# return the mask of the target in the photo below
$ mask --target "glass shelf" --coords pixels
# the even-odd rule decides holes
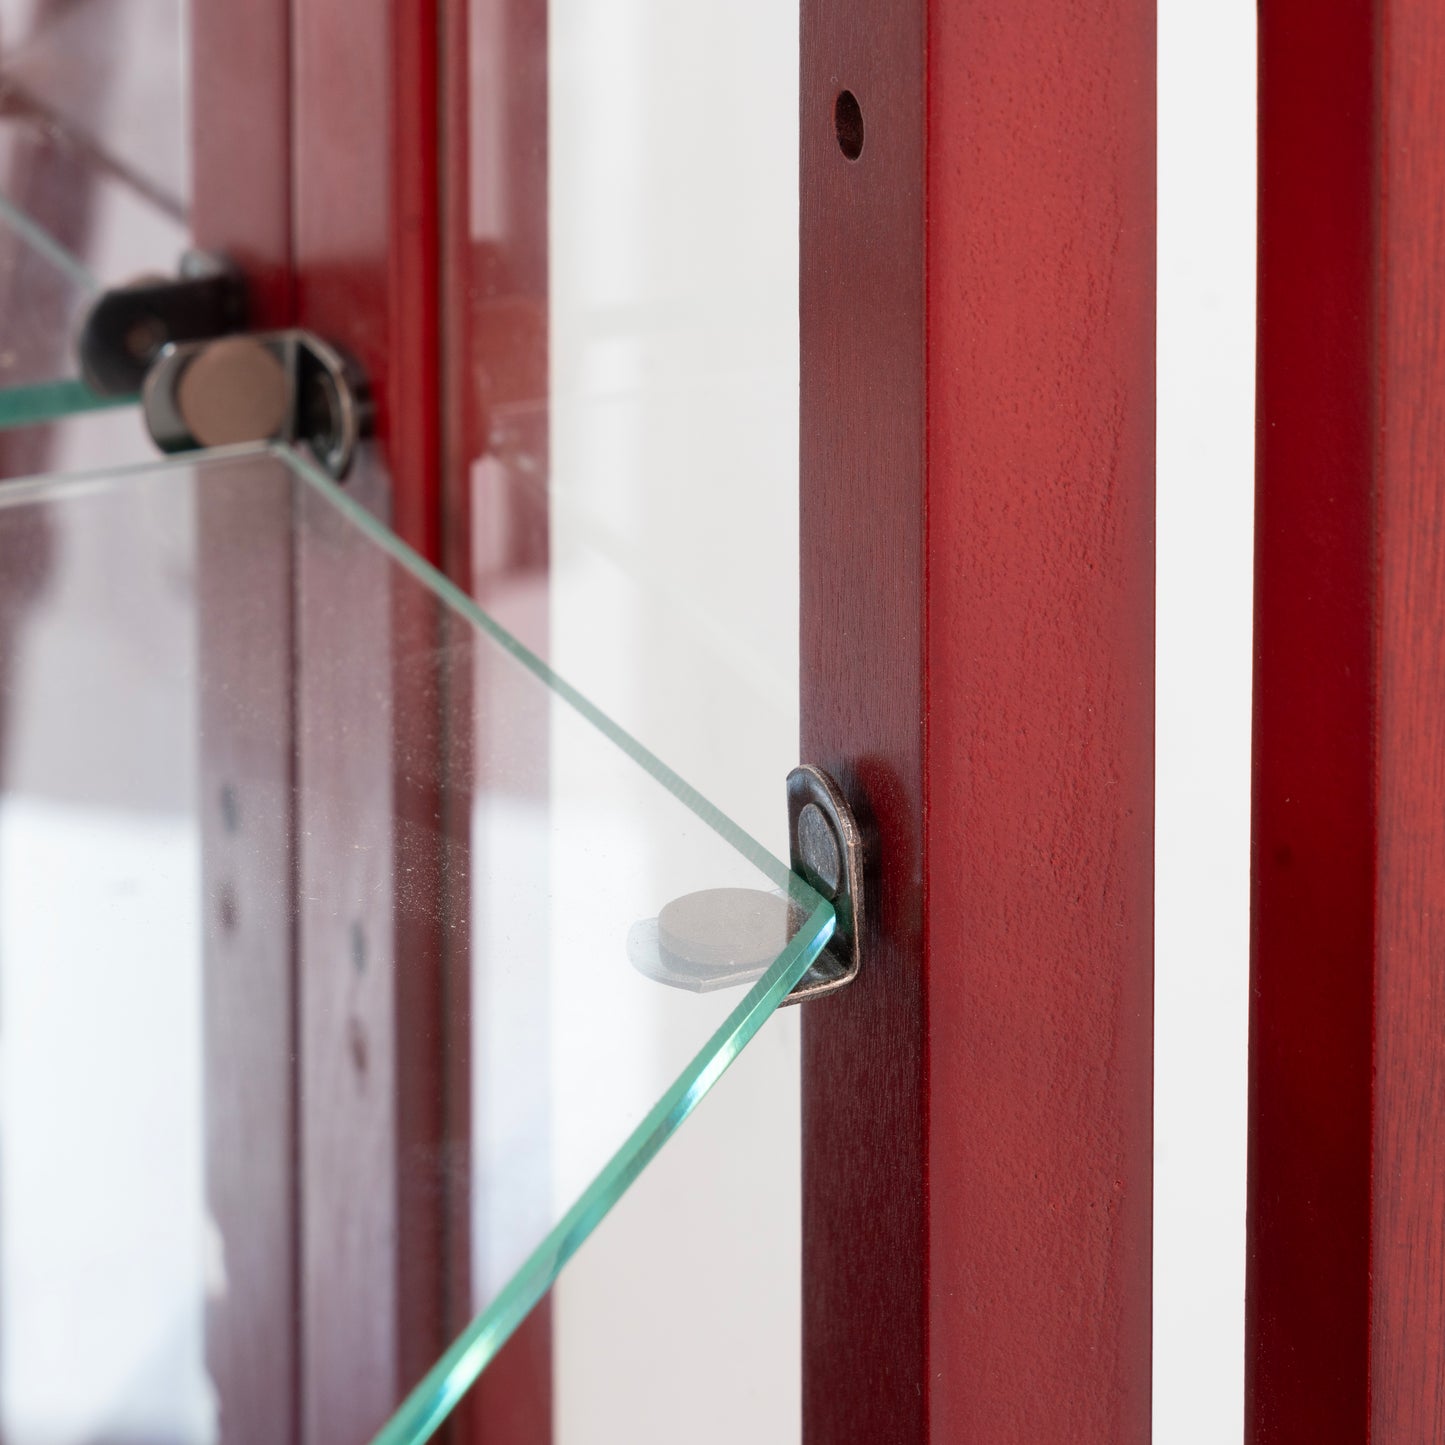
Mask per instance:
[[[101,288],[92,276],[34,221],[0,195],[0,285],[4,294],[5,332],[0,347],[0,428],[37,424],[104,407],[133,403],[135,398],[112,399],[95,395],[79,376],[75,356],[75,339],[83,317]]]
[[[835,926],[830,906],[391,534],[362,503],[285,449],[235,449],[100,473],[0,485],[0,1374],[14,1436],[289,1439],[297,1420],[325,1419],[327,1438],[411,1445],[435,1432],[577,1248],[817,958]],[[669,903],[704,889],[749,889],[752,978],[733,987],[666,987],[647,975],[635,951]],[[720,956],[710,937],[691,964],[704,973]]]
[[[44,423],[88,411],[131,404],[135,398],[102,398],[91,391],[80,378],[75,341],[85,312],[102,290],[143,276],[171,274],[188,241],[182,198],[175,194],[175,177],[148,175],[144,162],[155,160],[155,139],[176,128],[165,121],[175,107],[180,58],[126,44],[109,53],[105,25],[95,26],[97,0],[85,0],[80,6],[55,7],[38,21],[35,33],[11,36],[0,58],[0,387],[0,429]],[[127,36],[144,16],[136,11],[110,16]],[[95,74],[104,74],[112,84],[96,87]],[[107,149],[101,136],[121,149]]]

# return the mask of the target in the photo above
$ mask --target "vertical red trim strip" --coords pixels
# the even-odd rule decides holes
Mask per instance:
[[[188,12],[190,34],[191,220],[195,245],[228,254],[247,274],[252,325],[280,327],[291,322],[293,303],[291,0],[248,0],[243,6],[220,0],[195,0]]]
[[[367,370],[376,400],[378,440],[392,484],[393,525],[401,537],[433,561],[439,558],[439,355],[438,38],[435,0],[304,0],[296,9],[294,194],[297,321],[351,351]]]
[[[446,876],[442,795],[449,760],[443,730],[454,704],[438,677],[418,678],[422,660],[441,643],[436,609],[408,593],[387,604],[354,581],[358,607],[375,606],[376,651],[336,673],[333,641],[321,616],[299,640],[297,670],[302,722],[321,730],[352,706],[352,757],[306,759],[308,767],[366,822],[370,859],[338,871],[339,839],[319,787],[309,799],[319,817],[302,819],[301,933],[304,965],[333,956],[340,919],[353,918],[366,933],[372,994],[363,1020],[376,1093],[348,1092],[345,971],[319,965],[305,972],[300,1045],[309,1087],[303,1094],[303,1250],[307,1257],[305,1415],[309,1442],[377,1428],[389,1407],[421,1377],[445,1342],[444,1282],[449,1225],[459,1208],[414,1161],[442,1158],[446,1144],[442,1015],[449,920],[465,913],[466,901]],[[440,559],[439,44],[437,0],[298,0],[294,12],[294,200],[297,321],[353,353],[370,377],[376,408],[376,445],[390,485],[392,526],[431,561]],[[370,1141],[371,1188],[328,1167],[327,1151],[353,1137]],[[368,671],[391,676],[390,703],[359,707],[346,690]],[[332,893],[308,887],[307,857],[316,862]],[[366,815],[367,790],[376,790],[389,765],[390,788]],[[349,1258],[343,1245],[359,1238],[387,1243]],[[318,589],[329,584],[325,558],[311,568]],[[362,493],[370,479],[363,464],[348,485]],[[365,866],[383,867],[381,894]]]
[[[391,84],[388,312],[389,348],[387,377],[390,435],[384,439],[394,482],[394,527],[430,561],[441,563],[439,464],[441,444],[440,363],[441,359],[440,72],[439,0],[393,0],[389,7]],[[348,16],[355,6],[342,6]]]
[[[921,966],[924,935],[922,737],[923,688],[924,332],[924,6],[921,0],[805,0],[802,13],[800,98],[801,676],[802,758],[834,775],[859,816],[875,875],[865,970],[846,992],[805,1006],[803,1024],[803,1438],[812,1445],[922,1442],[927,1429],[924,1001]],[[863,152],[847,160],[835,131],[835,106],[844,87],[859,101],[863,119]]]
[[[810,1007],[805,1022],[805,1438],[815,1442],[1027,1439],[1037,1445],[1145,1441],[1150,1432],[1153,725],[1154,8],[1150,0],[1112,0],[1083,16],[1060,0],[1016,0],[1005,6],[851,3],[804,6],[802,108],[802,462],[804,757],[836,771],[870,828],[878,904],[866,976],[843,996]],[[836,98],[846,87],[862,106],[863,153],[850,162],[833,127]]]
[[[1006,5],[932,4],[928,48],[928,440],[925,808],[930,1421],[933,1439],[1142,1442],[1151,1435],[1154,522],[1155,40],[1153,0],[1105,0],[1082,11],[1059,0],[1012,0]]]
[[[223,1430],[229,1436],[298,1443],[301,1437],[300,1251],[298,1227],[297,1032],[295,901],[293,560],[288,543],[262,559],[247,557],[256,612],[241,636],[227,604],[236,591],[237,533],[261,534],[285,520],[268,513],[284,503],[258,493],[248,508],[222,493],[204,495],[197,521],[197,609],[200,655],[208,660],[201,704],[202,871],[205,906],[205,1091],[207,1206],[224,1246],[229,1285],[224,1297],[207,1304],[206,1356]],[[290,0],[196,0],[189,8],[190,55],[191,229],[195,245],[230,256],[247,274],[252,326],[286,326],[294,317]],[[242,695],[281,726],[265,741],[244,735],[226,701]]]
[[[1445,44],[1438,7],[1413,0],[1388,5],[1382,52],[1384,83],[1381,400],[1382,489],[1375,527],[1379,596],[1379,842],[1373,1188],[1371,1438],[1377,1442],[1445,1439],[1445,1133],[1445,805],[1445,373],[1441,316],[1445,300]]]
[[[449,576],[541,653],[547,651],[548,421],[548,83],[547,0],[454,0],[443,6],[442,217],[443,460],[441,482],[443,561]],[[546,721],[489,654],[472,657],[468,696],[454,696],[449,743],[455,757],[473,753],[466,775],[476,793],[527,786],[540,795],[547,787]],[[458,1407],[453,1421],[458,1440],[548,1442],[552,1435],[552,1324],[550,1295],[529,1313]],[[481,879],[496,868],[481,839],[472,837],[473,793],[447,799],[460,865],[449,870],[455,887],[468,867]],[[459,1043],[453,1092],[455,1157],[472,1159],[470,1045]],[[451,998],[461,1001],[470,985],[474,960],[464,936],[452,936]],[[448,1329],[458,1333],[477,1310],[469,1275],[454,1278]],[[546,951],[545,921],[533,920],[539,949]],[[509,759],[505,777],[495,774],[497,756]],[[473,1239],[470,1249],[485,1253],[485,1241]],[[470,1221],[457,1221],[457,1238]],[[546,1058],[533,1062],[545,1074]]]
[[[1439,137],[1445,133],[1445,58],[1434,8],[1416,0],[1368,0],[1324,11],[1288,1],[1261,10],[1260,324],[1255,703],[1254,912],[1248,1316],[1248,1424],[1252,1442],[1344,1442],[1440,1439],[1445,1433],[1445,1232],[1437,1190],[1445,1171],[1442,940],[1432,904],[1445,890],[1445,779],[1439,686],[1445,673],[1441,397],[1445,368],[1438,322],[1445,244]]]
[[[1374,822],[1371,672],[1373,640],[1371,506],[1373,333],[1374,19],[1370,2],[1315,9],[1289,1],[1260,10],[1259,290],[1250,1133],[1246,1407],[1251,1441],[1361,1442],[1367,1439],[1366,1412]]]

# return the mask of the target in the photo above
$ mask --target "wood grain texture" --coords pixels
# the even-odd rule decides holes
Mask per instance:
[[[1445,149],[1445,39],[1436,7],[1415,1],[1387,5],[1382,41],[1383,105],[1380,403],[1381,488],[1375,529],[1380,651],[1376,672],[1380,748],[1374,1145],[1374,1213],[1371,1232],[1371,1439],[1376,1442],[1445,1440],[1445,1058],[1445,771],[1445,357]]]
[[[1154,0],[1111,0],[1086,7],[1050,0],[933,5],[929,25],[926,874],[931,1425],[935,1440],[1142,1441],[1149,1439],[1151,1388],[1155,115]]]
[[[878,905],[865,976],[843,996],[810,1006],[804,1027],[805,1438],[811,1442],[956,1440],[1141,1441],[1149,1437],[1152,992],[1154,30],[1149,0],[1119,0],[1083,11],[1057,0],[977,6],[947,0],[891,6],[855,3],[804,5],[802,109],[802,315],[803,756],[837,773],[870,830]],[[866,134],[861,158],[845,160],[833,130],[833,102],[844,86],[860,100]]]
[[[1445,1221],[1439,1208],[1444,1094],[1442,940],[1431,903],[1445,883],[1445,784],[1438,700],[1445,659],[1445,580],[1441,568],[1440,280],[1445,250],[1440,184],[1445,57],[1433,8],[1414,0],[1363,0],[1324,11],[1286,2],[1261,12],[1259,380],[1247,1400],[1248,1435],[1253,1442],[1425,1441],[1445,1436]]]

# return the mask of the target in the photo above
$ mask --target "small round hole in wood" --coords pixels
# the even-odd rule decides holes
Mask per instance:
[[[835,130],[840,148],[847,159],[855,162],[861,155],[864,144],[864,124],[860,103],[850,90],[844,90],[837,97],[834,110]]]

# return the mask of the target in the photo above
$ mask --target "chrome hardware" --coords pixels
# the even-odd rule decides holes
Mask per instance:
[[[349,470],[358,442],[371,431],[372,409],[365,377],[358,365],[333,345],[305,330],[245,332],[247,302],[244,278],[222,257],[194,251],[183,257],[178,278],[142,280],[104,293],[83,322],[79,343],[81,373],[91,390],[102,396],[140,396],[146,425],[157,445],[166,452],[277,440],[307,446],[330,475],[339,479]]]
[[[164,348],[146,376],[142,397],[144,419],[155,442],[166,452],[251,442],[280,441],[307,446],[330,475],[340,480],[350,467],[358,442],[371,431],[372,413],[366,381],[359,367],[339,350],[307,331],[288,330],[265,333],[248,333]]]
[[[747,984],[760,978],[806,921],[809,907],[786,892],[744,888],[716,888],[691,893],[668,903],[655,918],[633,924],[628,937],[628,954],[635,968],[661,983],[696,993]],[[849,805],[832,778],[815,767],[794,768],[787,781],[791,869],[834,907],[836,922],[832,939],[782,1003],[794,1004],[838,991],[858,976],[864,915],[863,840]]]

